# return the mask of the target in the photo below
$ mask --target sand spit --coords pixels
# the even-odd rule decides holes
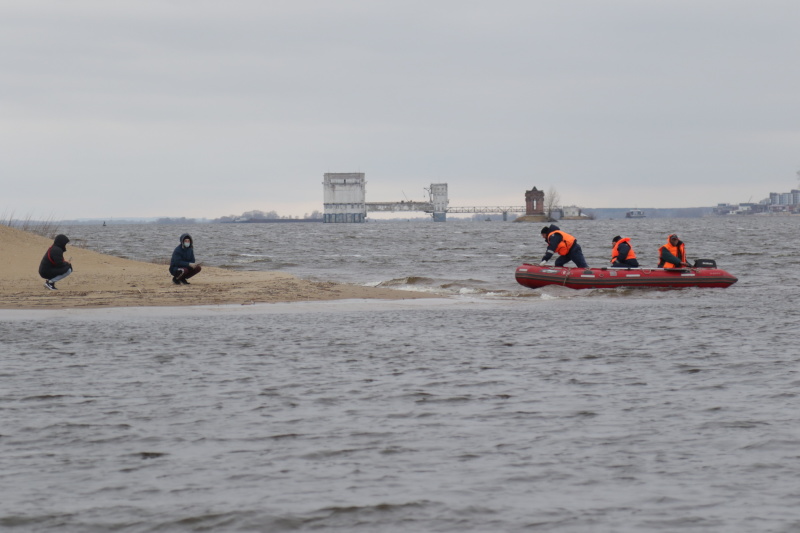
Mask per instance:
[[[307,281],[285,273],[256,271],[238,271],[207,267],[186,286],[177,286],[172,283],[166,266],[115,257],[68,245],[65,258],[72,258],[74,273],[57,284],[58,291],[47,290],[38,274],[38,265],[45,251],[52,244],[52,240],[31,233],[0,225],[0,309],[48,309],[165,306],[180,306],[269,303],[350,299],[381,299],[442,298],[434,294],[324,282]]]

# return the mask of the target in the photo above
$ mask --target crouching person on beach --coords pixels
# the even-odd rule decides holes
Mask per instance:
[[[46,280],[45,287],[50,290],[56,290],[55,283],[67,277],[73,272],[71,263],[63,259],[66,249],[66,245],[69,241],[68,237],[62,234],[60,234],[55,237],[53,245],[47,251],[42,259],[39,268],[39,275]]]
[[[179,285],[181,284],[188,285],[187,279],[192,277],[201,271],[201,265],[196,262],[193,247],[193,241],[191,235],[184,233],[180,238],[181,243],[175,249],[172,255],[169,270],[173,277],[172,280],[174,284]]]

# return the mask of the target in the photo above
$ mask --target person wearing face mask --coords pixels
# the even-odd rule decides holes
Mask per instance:
[[[54,283],[67,277],[73,272],[71,263],[63,258],[66,250],[66,244],[70,241],[66,235],[60,234],[55,237],[53,245],[47,250],[42,259],[39,268],[39,273],[41,277],[45,279],[45,287],[49,290],[57,290]]]
[[[170,264],[169,271],[173,276],[172,280],[174,284],[179,285],[181,284],[188,285],[187,279],[192,277],[201,271],[201,264],[196,262],[193,246],[193,240],[190,234],[184,233],[180,238],[180,243],[173,252]]]

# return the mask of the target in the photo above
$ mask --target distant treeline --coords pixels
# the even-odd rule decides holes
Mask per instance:
[[[257,219],[237,220],[221,221],[221,223],[322,223],[324,219],[296,218],[292,218],[288,218],[270,219]]]
[[[182,224],[180,225],[189,224],[193,224],[197,223],[197,220],[193,218],[189,218],[183,217],[177,218],[163,217],[155,220],[154,223],[159,224]]]
[[[257,210],[253,210],[238,215],[232,215],[221,217],[211,221],[215,223],[250,223],[273,222],[319,222],[323,220],[323,214],[317,210],[313,211],[310,215],[305,213],[303,217],[281,216],[275,211],[264,212]]]
[[[646,218],[699,218],[713,214],[713,207],[694,207],[692,208],[635,208],[644,212]],[[581,211],[588,215],[594,215],[595,219],[613,219],[626,218],[626,213],[632,208],[586,208]]]

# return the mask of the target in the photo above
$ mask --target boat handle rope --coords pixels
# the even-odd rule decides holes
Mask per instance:
[[[566,269],[566,273],[562,286],[565,286],[569,278],[571,273],[571,269]]]

